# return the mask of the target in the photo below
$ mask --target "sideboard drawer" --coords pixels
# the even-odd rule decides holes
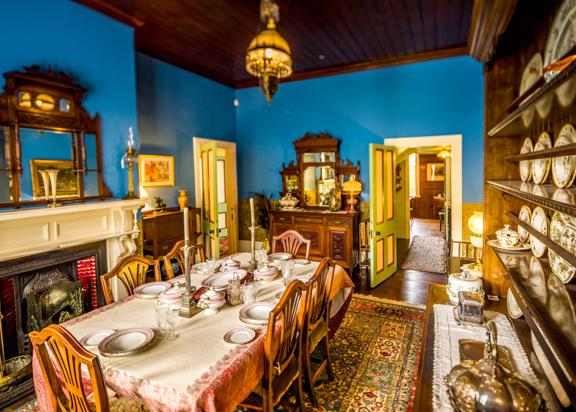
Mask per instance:
[[[294,218],[294,223],[297,224],[317,224],[322,225],[324,220],[320,217],[297,216],[294,217]]]
[[[352,221],[351,219],[341,218],[328,218],[327,221],[327,225],[330,226],[335,226],[340,227],[345,226],[349,227],[350,226]]]
[[[292,216],[288,215],[274,215],[273,219],[275,222],[279,222],[292,223]]]

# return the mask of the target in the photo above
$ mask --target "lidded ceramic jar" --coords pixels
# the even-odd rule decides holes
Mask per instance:
[[[484,292],[482,286],[482,278],[469,277],[461,273],[454,273],[449,276],[448,283],[446,286],[446,290],[450,301],[453,304],[458,304],[458,292],[462,291],[465,292],[474,292],[484,296]]]
[[[496,231],[496,235],[499,245],[503,247],[512,247],[516,246],[519,242],[519,237],[518,233],[510,228],[510,225],[506,224],[503,229]]]

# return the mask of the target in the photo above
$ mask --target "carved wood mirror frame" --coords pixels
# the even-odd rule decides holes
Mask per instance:
[[[336,138],[324,132],[318,133],[306,133],[299,139],[293,142],[296,155],[296,164],[292,161],[287,165],[283,163],[281,172],[282,180],[282,189],[281,196],[285,196],[289,192],[300,200],[300,206],[304,208],[326,210],[330,206],[311,206],[306,204],[304,189],[304,171],[306,167],[322,164],[330,166],[335,170],[336,189],[337,193],[341,191],[341,186],[346,179],[353,175],[360,181],[360,163],[359,161],[354,165],[350,160],[342,161],[340,154],[340,146],[341,140]],[[334,153],[334,158],[327,161],[311,162],[305,162],[303,156],[308,153]],[[297,183],[297,188],[290,190],[286,182],[295,176]]]
[[[5,80],[4,92],[0,96],[0,126],[4,133],[4,164],[0,161],[0,173],[7,173],[10,184],[10,193],[11,201],[7,202],[0,200],[0,208],[47,204],[46,198],[21,200],[21,177],[23,173],[21,132],[22,128],[51,132],[70,133],[72,173],[76,175],[78,195],[58,197],[58,202],[74,202],[110,198],[112,195],[105,183],[103,177],[100,120],[97,114],[92,118],[82,104],[86,89],[75,83],[71,77],[61,72],[55,72],[49,69],[44,71],[37,66],[24,67],[24,72],[9,72],[4,74]],[[85,176],[88,172],[97,173],[97,195],[85,195]],[[96,167],[88,165],[86,135],[94,135],[95,159]]]

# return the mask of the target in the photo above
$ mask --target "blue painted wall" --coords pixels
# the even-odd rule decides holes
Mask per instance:
[[[194,174],[193,137],[199,137],[233,141],[236,135],[234,100],[234,89],[194,74],[140,53],[136,53],[137,69],[137,83],[140,149],[141,153],[169,155],[175,156],[175,187],[145,189],[149,196],[149,204],[153,203],[153,196],[158,195],[170,206],[177,206],[178,189],[189,189],[190,205],[194,203]]]
[[[2,56],[0,60],[0,73],[22,69],[22,67],[37,64],[66,72],[74,77],[77,82],[88,89],[85,105],[91,114],[99,113],[101,118],[104,159],[104,177],[115,197],[121,197],[127,192],[126,174],[121,173],[120,160],[124,151],[128,127],[137,125],[133,30],[128,27],[87,8],[68,0],[28,0],[23,1],[0,1],[0,36],[2,40]]]
[[[457,134],[463,134],[463,202],[468,203],[482,202],[483,124],[483,77],[481,64],[468,57],[460,57],[281,84],[269,107],[259,88],[237,90],[236,95],[239,100],[236,117],[239,158],[239,195],[246,198],[250,191],[272,193],[276,198],[281,189],[280,164],[296,159],[292,143],[306,132],[326,131],[342,140],[341,153],[343,158],[361,162],[361,178],[365,185],[364,198],[368,195],[367,186],[369,179],[369,143],[383,143],[383,138]]]

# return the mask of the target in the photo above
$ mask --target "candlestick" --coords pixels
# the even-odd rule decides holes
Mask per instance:
[[[255,221],[254,202],[254,198],[250,198],[251,225],[249,229],[251,234],[251,259],[248,265],[248,270],[255,270],[257,266],[255,256],[255,236],[256,226]]]
[[[184,239],[187,244],[188,244],[190,240],[189,235],[189,209],[186,207],[183,212],[184,226]]]
[[[255,219],[254,202],[254,198],[250,198],[250,204],[251,222],[251,226],[255,226]]]

